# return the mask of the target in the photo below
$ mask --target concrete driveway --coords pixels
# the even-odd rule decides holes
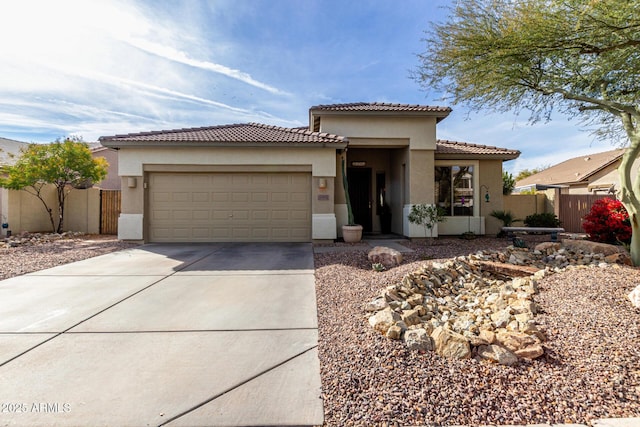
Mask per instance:
[[[317,350],[317,318],[311,244],[230,244],[172,245],[151,244],[26,275],[0,282],[0,425],[167,426],[318,425],[323,423],[323,408],[320,396],[320,371]]]

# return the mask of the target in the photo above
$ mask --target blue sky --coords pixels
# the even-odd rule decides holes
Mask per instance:
[[[284,126],[307,125],[310,105],[368,101],[437,105],[450,105],[436,92],[425,92],[409,75],[418,64],[416,54],[423,52],[422,36],[430,21],[444,21],[451,0],[270,0],[150,1],[23,0],[2,3],[0,22],[0,137],[29,142],[47,142],[73,134],[91,143],[101,136],[141,131],[255,122]],[[505,168],[514,173],[522,169],[554,164],[571,157],[614,149],[579,129],[577,121],[558,116],[552,122],[530,126],[525,118],[502,114],[472,113],[458,105],[438,127],[438,138],[513,148],[523,152],[519,159],[505,163]]]

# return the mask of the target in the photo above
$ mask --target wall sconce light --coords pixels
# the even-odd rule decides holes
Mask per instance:
[[[129,188],[136,188],[137,184],[137,180],[136,177],[128,177],[127,182],[128,189]]]
[[[480,189],[481,189],[482,192],[483,187],[485,192],[484,196],[485,202],[489,203],[490,202],[490,198],[489,189],[486,185],[481,185]]]
[[[327,182],[326,178],[320,178],[318,181],[318,188],[321,189],[326,189],[327,187]]]

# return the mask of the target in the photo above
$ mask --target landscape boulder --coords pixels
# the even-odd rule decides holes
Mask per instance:
[[[391,326],[393,326],[396,322],[401,320],[399,314],[389,308],[386,308],[369,317],[369,321],[370,325],[377,331],[385,336]]]
[[[414,351],[433,351],[433,343],[432,338],[428,335],[426,330],[422,328],[418,328],[405,331],[404,338],[405,343],[408,349]]]
[[[402,254],[398,251],[394,249],[386,247],[380,246],[375,246],[368,254],[368,258],[370,262],[374,264],[378,263],[383,265],[384,267],[389,268],[396,266],[401,264],[403,259]]]
[[[586,240],[582,240],[564,239],[562,242],[562,246],[566,249],[575,252],[580,251],[587,253],[602,254],[606,256],[624,252],[624,248],[620,246]]]
[[[431,337],[434,342],[434,347],[437,354],[445,358],[458,359],[466,359],[470,358],[471,352],[470,344],[468,339],[462,335],[440,326],[432,332]]]
[[[480,358],[496,363],[507,366],[515,365],[518,361],[518,357],[514,354],[505,348],[498,345],[482,345],[478,347],[477,353]]]

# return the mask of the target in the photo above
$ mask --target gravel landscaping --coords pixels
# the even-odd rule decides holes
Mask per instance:
[[[416,252],[405,254],[402,265],[380,272],[373,271],[367,258],[368,244],[332,244],[344,250],[315,254],[319,331],[319,348],[326,426],[355,426],[492,425],[555,423],[589,423],[596,418],[640,417],[640,309],[633,309],[626,295],[640,283],[639,269],[619,265],[573,268],[543,278],[538,284],[539,293],[534,298],[540,309],[535,319],[547,338],[543,345],[544,355],[534,360],[521,360],[516,366],[504,366],[475,360],[447,360],[432,352],[409,351],[402,341],[388,339],[371,329],[364,305],[380,294],[382,290],[432,260],[442,261],[482,250],[503,250],[511,242],[505,239],[485,238],[467,239],[438,239],[429,247],[423,242],[406,242]],[[31,235],[0,242],[0,280],[135,246],[108,236],[66,234],[61,236]],[[549,236],[537,237],[529,236],[528,244],[537,239],[547,240]]]
[[[22,235],[0,240],[0,280],[69,263],[136,246],[138,244],[118,241],[117,236],[103,235],[88,235],[79,233],[49,234],[39,234],[35,233]]]
[[[485,249],[504,249],[510,242],[504,239],[480,238],[473,240],[439,239],[430,247],[419,241],[406,244],[417,252],[405,255],[403,265],[381,272],[373,271],[367,257],[368,245],[355,245],[352,251],[316,254],[316,288],[318,304],[321,370],[326,426],[409,425],[457,425],[563,423],[588,423],[599,418],[640,416],[640,310],[633,308],[626,296],[640,281],[639,269],[617,265],[575,268],[546,277],[538,283],[539,292],[534,299],[541,310],[535,320],[548,339],[543,345],[545,354],[534,360],[523,360],[511,367],[475,360],[446,360],[432,352],[410,352],[402,341],[391,340],[374,331],[368,323],[364,305],[378,295],[383,288],[398,281],[430,260],[443,260]]]

